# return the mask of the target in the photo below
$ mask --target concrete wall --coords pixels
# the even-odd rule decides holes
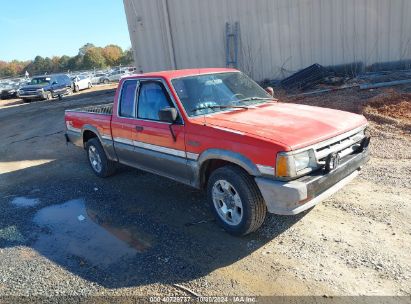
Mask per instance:
[[[239,59],[239,67],[258,81],[267,78],[283,78],[291,73],[314,63],[325,65],[335,65],[359,61],[367,65],[377,62],[411,59],[411,0],[405,0],[123,0],[137,69],[144,72],[176,68],[222,67],[226,65],[225,24],[239,22],[240,26]]]

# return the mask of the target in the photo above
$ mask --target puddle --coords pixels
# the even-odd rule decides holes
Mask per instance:
[[[11,204],[17,207],[22,208],[26,208],[35,206],[39,204],[40,202],[40,200],[36,198],[17,197],[11,201]]]
[[[65,203],[58,205],[49,206],[38,211],[33,220],[38,225],[44,228],[45,233],[40,235],[34,246],[36,250],[47,256],[57,259],[75,257],[80,258],[82,267],[84,263],[101,268],[108,268],[119,262],[123,263],[134,258],[140,253],[146,250],[151,246],[149,241],[140,238],[139,234],[124,228],[119,228],[107,222],[103,222],[94,211],[86,209],[85,200],[79,199],[69,201]]]

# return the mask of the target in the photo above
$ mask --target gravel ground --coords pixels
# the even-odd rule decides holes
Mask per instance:
[[[371,159],[358,178],[332,197],[308,212],[295,216],[269,216],[264,225],[258,232],[243,238],[232,237],[217,227],[205,205],[205,194],[169,180],[133,169],[121,167],[116,175],[108,179],[98,179],[89,169],[84,152],[64,143],[64,109],[85,105],[110,102],[115,94],[111,88],[101,87],[65,98],[61,101],[24,104],[15,100],[0,102],[0,221],[0,295],[190,295],[175,284],[182,285],[201,295],[411,295],[411,262],[408,255],[411,250],[411,142],[409,132],[391,125],[370,122],[369,132],[372,136]],[[334,94],[295,100],[300,103],[325,105],[359,112],[359,106],[346,104],[342,100],[355,93],[346,93],[339,99]],[[362,92],[361,103],[375,93]],[[201,221],[206,223],[189,225]]]

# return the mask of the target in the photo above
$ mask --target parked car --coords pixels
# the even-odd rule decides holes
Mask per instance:
[[[90,89],[92,86],[92,82],[89,76],[87,75],[78,75],[73,77],[72,78],[73,85],[74,87],[74,91],[77,92],[81,90],[88,89]]]
[[[13,82],[9,82],[7,83],[3,83],[0,87],[0,98],[3,99],[16,98],[17,96],[17,91],[19,87],[19,83]]]
[[[102,78],[102,83],[107,84],[110,82],[118,82],[121,78],[131,74],[132,73],[127,70],[123,70],[119,71],[115,71],[103,77]]]
[[[99,84],[103,82],[102,79],[108,75],[104,73],[96,73],[95,75],[91,77],[91,81],[93,85],[95,84]]]
[[[26,85],[21,87],[18,91],[18,96],[25,102],[29,102],[36,99],[43,99],[49,100],[58,96],[60,98],[64,95],[70,94],[73,89],[73,84],[71,80],[67,75],[61,74],[57,74],[55,75],[50,75],[36,76],[32,78],[30,82]]]
[[[359,170],[369,159],[369,138],[365,132],[367,120],[361,115],[331,109],[280,102],[244,74],[234,69],[196,69],[151,73],[126,77],[120,80],[113,104],[70,110],[65,112],[66,140],[85,149],[91,169],[100,177],[107,177],[115,172],[116,164],[120,163],[154,173],[197,188],[206,190],[210,207],[219,224],[228,232],[237,235],[244,235],[256,230],[262,225],[267,212],[285,215],[295,215],[312,207],[330,196],[358,175]]]

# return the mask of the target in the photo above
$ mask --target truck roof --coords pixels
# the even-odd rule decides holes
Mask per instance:
[[[131,78],[150,77],[159,77],[164,78],[170,80],[176,78],[205,74],[217,73],[232,72],[238,72],[238,70],[230,68],[201,68],[197,69],[190,69],[172,70],[155,72],[143,73],[145,74],[132,75],[125,77],[123,77],[127,79]]]

